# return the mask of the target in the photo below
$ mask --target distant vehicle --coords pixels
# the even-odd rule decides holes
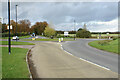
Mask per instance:
[[[38,37],[39,36],[34,37],[37,39]]]
[[[19,40],[19,37],[17,36],[13,36],[12,40]]]

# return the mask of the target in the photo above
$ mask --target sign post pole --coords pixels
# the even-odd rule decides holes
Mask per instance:
[[[9,30],[9,38],[8,42],[9,46],[9,54],[11,54],[11,44],[10,31],[10,0],[8,0],[8,18]]]

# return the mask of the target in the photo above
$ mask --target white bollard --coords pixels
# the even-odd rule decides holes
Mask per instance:
[[[63,38],[61,38],[62,43],[63,42]]]
[[[59,37],[59,42],[61,42],[61,39]]]

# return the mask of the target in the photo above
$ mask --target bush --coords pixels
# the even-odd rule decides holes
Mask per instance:
[[[117,40],[119,38],[117,37],[113,37],[113,40]]]
[[[52,28],[48,26],[47,26],[44,31],[45,36],[49,37],[54,36],[56,35],[56,31]]]
[[[76,36],[80,38],[90,38],[91,37],[91,33],[88,31],[83,29],[78,31],[77,30]]]
[[[103,46],[104,45],[109,45],[110,40],[102,40],[104,41],[100,41],[97,43]]]

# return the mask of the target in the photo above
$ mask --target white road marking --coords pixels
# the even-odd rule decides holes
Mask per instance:
[[[84,59],[82,58],[78,58],[89,63],[97,66],[107,70],[111,70],[110,69],[105,67],[92,62]]]
[[[82,58],[78,58],[78,56],[77,58],[81,60],[89,63],[97,66],[104,69],[109,70],[111,69],[105,67],[92,62]],[[70,55],[71,55],[75,57],[77,56],[75,56],[74,55],[67,51],[63,49],[62,44],[60,44],[61,46],[62,51],[63,50]]]

